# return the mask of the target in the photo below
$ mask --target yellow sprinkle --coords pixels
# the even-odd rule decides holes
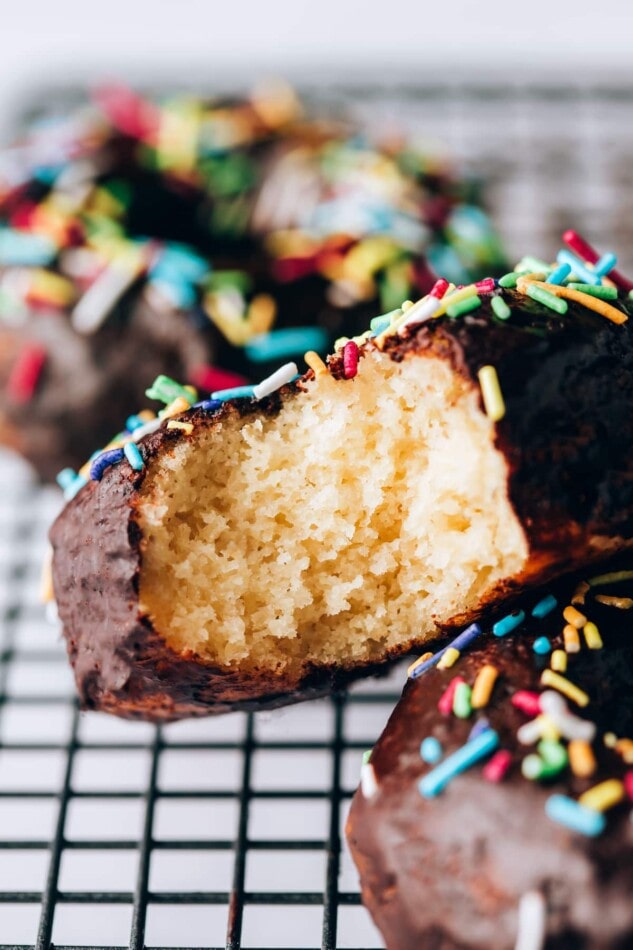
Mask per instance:
[[[494,366],[490,365],[485,365],[479,370],[478,375],[483,400],[486,413],[493,422],[499,421],[505,414],[505,405],[498,378],[497,372]]]
[[[533,275],[527,275],[517,280],[517,289],[522,293],[526,293],[526,287],[531,283],[559,297],[573,301],[595,312],[616,324],[622,324],[628,320],[628,316],[605,301],[565,286],[554,285],[546,282],[535,280]]]
[[[613,749],[617,746],[618,738],[613,732],[608,732],[603,735],[603,740],[605,747]]]
[[[411,663],[407,669],[407,676],[408,678],[416,668],[424,663],[428,660],[432,658],[433,654],[432,652],[426,652],[412,663]]]
[[[42,566],[40,589],[40,602],[45,604],[55,600],[54,595],[52,579],[52,561],[53,553],[52,548],[49,544]]]
[[[489,703],[498,674],[498,669],[490,664],[485,664],[478,672],[473,687],[471,698],[471,705],[473,709],[477,709],[484,708]]]
[[[446,293],[442,300],[440,306],[435,315],[437,317],[443,315],[446,311],[448,307],[463,300],[476,295],[477,291],[475,284],[471,284],[464,287],[451,293]]]
[[[456,663],[460,656],[460,651],[453,647],[449,647],[442,656],[437,665],[437,669],[449,669]]]
[[[156,417],[155,413],[152,410],[144,409],[137,413],[138,418],[144,422],[148,422],[153,421]]]
[[[565,651],[560,649],[557,649],[553,651],[551,658],[551,668],[555,671],[561,673],[565,673],[567,669],[567,655]]]
[[[563,612],[563,616],[567,623],[578,629],[582,629],[586,623],[587,625],[587,617],[571,605],[568,605]]]
[[[167,425],[167,429],[177,430],[181,430],[190,435],[194,428],[192,423],[176,421],[170,421]]]
[[[322,376],[328,374],[328,370],[326,365],[319,355],[314,351],[307,351],[304,355],[304,359],[309,368],[312,369],[316,377]]]
[[[614,746],[615,750],[622,758],[626,765],[633,765],[633,739],[624,738],[618,740]]]
[[[603,648],[603,642],[597,626],[594,622],[589,622],[584,625],[583,630],[587,647],[592,650],[598,650]]]
[[[542,672],[541,679],[542,686],[550,686],[558,691],[579,706],[583,707],[589,704],[589,697],[587,693],[582,690],[576,685],[566,678],[550,669],[546,669]]]
[[[189,402],[183,397],[177,397],[160,412],[158,416],[162,419],[170,418],[182,412],[187,411],[190,407]]]
[[[404,313],[404,312],[412,307],[414,302],[410,300],[404,300],[399,309]],[[399,321],[399,316],[397,312],[391,317],[390,324],[393,325],[398,319]]]
[[[535,720],[538,724],[540,729],[541,738],[555,742],[560,739],[561,735],[560,730],[550,716],[542,714]]]
[[[571,599],[571,603],[576,606],[585,604],[586,593],[590,590],[590,584],[585,581],[581,581],[577,586]]]
[[[622,582],[623,581],[633,579],[633,571],[628,570],[626,571],[617,571],[595,576],[589,579],[589,583],[591,587],[599,586]]]
[[[595,600],[607,606],[625,610],[630,610],[633,606],[633,599],[628,597],[621,597],[606,595],[596,595]]]
[[[247,314],[247,321],[249,325],[250,332],[253,336],[267,333],[273,327],[277,312],[277,304],[273,297],[267,294],[258,294],[253,298],[248,307]]]
[[[567,624],[564,628],[563,632],[565,651],[568,653],[576,653],[580,651],[581,645],[578,630],[570,624]]]
[[[623,800],[625,793],[625,788],[622,782],[616,779],[609,779],[595,786],[584,793],[579,797],[578,802],[583,806],[601,812],[605,811],[616,805]]]
[[[596,760],[591,746],[587,741],[575,739],[569,742],[568,747],[568,751],[570,766],[573,773],[576,777],[586,778],[591,776],[596,771]]]

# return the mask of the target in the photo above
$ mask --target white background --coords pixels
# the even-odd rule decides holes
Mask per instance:
[[[377,80],[394,72],[444,78],[473,66],[485,72],[562,72],[569,78],[596,70],[633,75],[633,4],[628,0],[557,0],[531,0],[523,5],[502,0],[433,0],[320,0],[100,0],[0,0],[0,117],[5,116],[21,91],[47,81],[81,79],[106,75],[126,75],[133,79],[151,73],[177,80],[230,73],[282,72],[295,77],[308,73],[311,78],[352,78],[360,72]]]

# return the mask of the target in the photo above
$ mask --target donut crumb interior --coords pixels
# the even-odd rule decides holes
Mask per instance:
[[[258,415],[241,421],[236,414],[215,429],[201,429],[152,461],[141,489],[137,516],[144,536],[140,588],[140,607],[174,650],[195,652],[218,666],[300,676],[309,663],[342,665],[383,659],[387,650],[433,635],[439,623],[470,607],[497,581],[520,571],[528,557],[526,537],[507,497],[507,463],[494,445],[494,427],[480,407],[478,391],[443,361],[430,356],[395,362],[377,350],[368,350],[354,379],[340,382],[325,374],[307,383],[307,392],[286,401],[277,417]]]

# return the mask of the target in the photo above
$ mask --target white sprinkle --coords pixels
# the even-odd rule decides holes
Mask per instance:
[[[578,740],[590,742],[595,738],[596,730],[596,724],[571,714],[565,700],[561,695],[552,690],[548,690],[540,695],[540,704],[544,713],[548,715],[562,736],[569,740]]]
[[[115,304],[136,279],[139,273],[138,269],[111,265],[104,270],[95,280],[78,302],[73,311],[71,317],[72,326],[78,333],[89,334],[93,333],[104,323]]]
[[[546,916],[547,908],[544,896],[539,891],[531,891],[524,894],[520,899],[518,911],[518,929],[515,950],[543,950],[546,934]]]
[[[56,601],[52,600],[46,603],[45,610],[45,615],[47,623],[53,625],[57,625],[59,621],[59,617],[57,605]]]
[[[364,798],[369,799],[373,798],[378,793],[378,783],[374,768],[371,763],[366,763],[361,766],[360,781],[361,790]]]
[[[421,324],[432,318],[439,309],[442,301],[432,296],[428,296],[418,301],[406,311],[406,320],[403,321],[398,328],[399,333],[405,328],[413,324]]]
[[[542,735],[542,729],[543,725],[539,716],[521,726],[517,732],[517,738],[520,743],[524,745],[531,745],[538,741]]]
[[[134,430],[132,434],[132,441],[137,442],[145,436],[158,430],[162,424],[162,420],[158,418],[148,422]]]
[[[264,380],[253,387],[253,395],[255,399],[259,400],[271,394],[292,380],[297,375],[298,371],[296,364],[293,361],[284,365]]]

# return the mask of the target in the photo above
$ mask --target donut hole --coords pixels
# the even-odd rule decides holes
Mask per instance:
[[[301,677],[312,664],[348,665],[384,659],[386,652],[436,634],[438,624],[473,607],[500,580],[520,571],[529,555],[525,536],[507,496],[507,464],[494,445],[494,426],[480,408],[478,391],[442,361],[429,357],[395,362],[375,349],[366,354],[353,381],[337,381],[327,374],[308,382],[306,392],[284,401],[279,415],[233,416],[214,429],[203,429],[152,461],[142,487],[137,517],[143,534],[140,603],[156,629],[177,652],[193,651],[215,665]]]

